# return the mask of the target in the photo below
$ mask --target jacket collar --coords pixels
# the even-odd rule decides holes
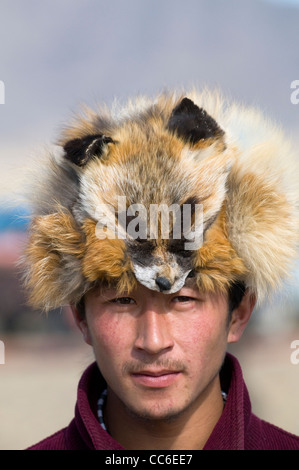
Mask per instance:
[[[245,446],[245,439],[246,431],[250,423],[251,413],[251,404],[247,388],[244,381],[242,371],[239,363],[235,357],[227,353],[220,375],[221,383],[223,388],[228,394],[226,404],[224,410],[213,431],[205,445],[204,450],[244,450]]]
[[[100,424],[97,415],[97,401],[101,392],[106,385],[106,383],[101,374],[96,363],[94,362],[84,372],[78,386],[77,400],[75,412],[75,419],[73,422],[86,446],[90,449],[97,450],[124,450],[124,448],[105,431]]]

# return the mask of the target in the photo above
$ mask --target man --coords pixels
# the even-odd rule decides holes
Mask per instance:
[[[162,95],[153,102],[142,99],[116,115],[100,114],[82,118],[66,132],[61,142],[64,152],[60,161],[51,161],[45,181],[40,186],[40,198],[34,214],[26,257],[28,286],[32,291],[31,300],[34,305],[49,308],[66,303],[71,304],[75,320],[86,342],[92,346],[96,361],[85,372],[79,384],[75,418],[68,427],[36,445],[31,449],[131,449],[181,449],[299,449],[299,438],[261,420],[252,414],[248,395],[237,360],[226,353],[227,344],[240,340],[256,302],[279,284],[295,256],[298,224],[298,201],[292,154],[282,135],[263,121],[259,115],[234,106],[224,113],[217,97],[212,95],[189,98]],[[280,164],[282,154],[289,159],[287,165]],[[157,219],[150,218],[159,206]]]

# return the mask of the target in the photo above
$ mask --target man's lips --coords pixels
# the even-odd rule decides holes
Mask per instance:
[[[170,385],[176,381],[181,374],[181,371],[177,370],[144,370],[137,373],[135,372],[131,374],[131,376],[135,382],[139,384],[147,387],[156,388],[161,388],[166,387]]]
[[[156,376],[157,377],[163,375],[165,375],[180,372],[176,370],[161,369],[163,370],[142,370],[137,372],[133,372],[133,374],[140,375]]]

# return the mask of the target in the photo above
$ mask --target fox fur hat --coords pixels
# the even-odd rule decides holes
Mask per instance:
[[[178,292],[190,276],[203,291],[223,290],[240,281],[260,300],[277,289],[288,274],[297,255],[298,231],[298,164],[292,147],[278,127],[264,118],[259,111],[226,101],[219,93],[210,91],[184,93],[163,93],[154,98],[139,97],[123,106],[115,102],[110,111],[104,107],[94,111],[87,109],[62,131],[59,143],[61,150],[59,156],[50,152],[42,160],[32,188],[32,217],[25,257],[25,282],[30,291],[30,303],[37,308],[49,309],[79,302],[86,292],[99,283],[116,286],[118,292],[130,292],[138,282],[151,289],[169,293]],[[162,208],[176,208],[167,221],[168,233],[162,228]],[[189,207],[189,227],[185,230],[181,215]],[[152,209],[158,209],[156,223],[150,223],[148,216]]]

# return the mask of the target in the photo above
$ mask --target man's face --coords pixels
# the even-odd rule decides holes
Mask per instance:
[[[86,342],[92,345],[99,368],[107,383],[110,396],[117,400],[123,407],[139,417],[150,419],[165,419],[176,416],[191,406],[198,404],[210,387],[214,386],[225,355],[227,342],[236,340],[232,337],[232,324],[228,325],[228,304],[226,294],[201,294],[197,288],[184,287],[176,294],[165,294],[150,290],[139,284],[135,291],[128,296],[116,297],[114,289],[93,290],[86,295],[85,302],[86,319],[79,325],[84,334]]]

